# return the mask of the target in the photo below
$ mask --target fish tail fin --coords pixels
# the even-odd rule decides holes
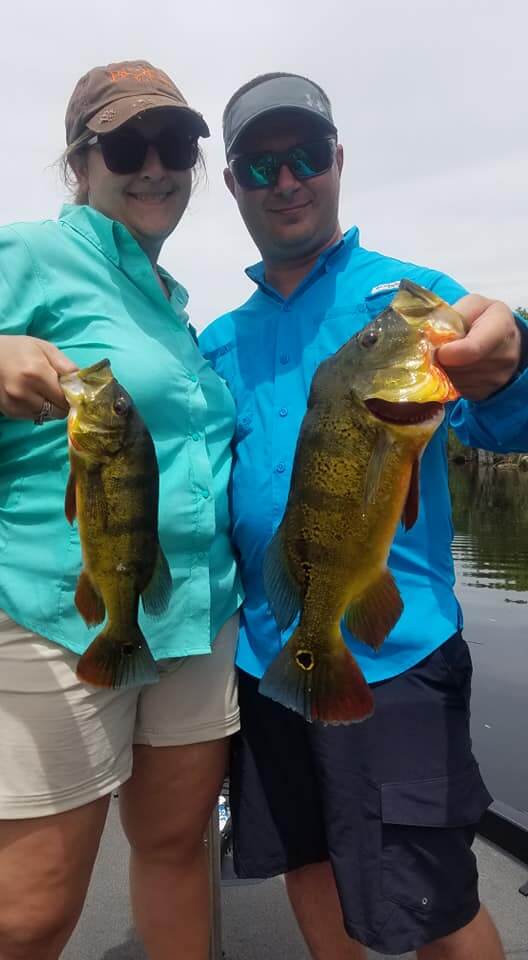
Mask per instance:
[[[259,692],[298,713],[310,722],[315,720],[328,724],[348,724],[362,721],[373,713],[374,703],[372,694],[356,661],[342,642],[338,645],[334,642],[325,653],[307,648],[303,642],[302,627],[299,627],[265,673],[259,685]]]
[[[93,641],[78,661],[76,673],[79,679],[96,687],[109,688],[124,688],[156,683],[159,678],[156,664],[142,632],[137,624],[128,628],[128,635],[123,643],[123,628],[116,629],[110,622],[105,628]]]

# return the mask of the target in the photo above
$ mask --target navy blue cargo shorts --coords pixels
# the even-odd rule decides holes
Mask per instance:
[[[258,693],[258,680],[240,671],[239,680],[242,731],[233,738],[230,787],[235,869],[241,878],[268,878],[313,863],[331,860],[347,930],[350,936],[380,953],[398,954],[414,950],[464,927],[479,911],[476,861],[471,849],[477,824],[491,801],[472,753],[469,726],[469,706],[472,666],[468,646],[458,632],[419,664],[394,678],[372,685],[376,706],[374,716],[361,724],[337,727],[306,723],[300,716]]]

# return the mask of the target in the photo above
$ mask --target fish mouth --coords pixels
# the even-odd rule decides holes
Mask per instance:
[[[112,378],[109,359],[104,359],[92,365],[61,376],[59,380],[62,389],[71,407],[75,407],[82,398],[93,399],[99,390],[107,384]]]
[[[438,418],[443,412],[443,404],[435,401],[423,402],[392,402],[377,398],[370,398],[364,401],[367,408],[375,417],[383,422],[410,426],[427,422]]]

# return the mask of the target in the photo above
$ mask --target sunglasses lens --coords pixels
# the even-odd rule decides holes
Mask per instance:
[[[323,140],[305,144],[293,149],[290,153],[290,161],[289,166],[294,176],[299,179],[305,179],[316,176],[328,170],[332,164],[335,154],[335,141],[331,140]]]
[[[106,166],[111,172],[119,174],[128,174],[136,172],[142,168],[145,160],[148,144],[138,132],[132,129],[123,129],[101,136],[99,140],[104,161]]]
[[[195,165],[198,157],[198,144],[196,139],[189,136],[182,135],[181,132],[176,133],[170,129],[165,129],[159,134],[154,143],[158,150],[162,164],[168,169],[175,171],[182,171],[190,169]]]
[[[274,185],[277,179],[277,169],[272,153],[238,157],[231,162],[230,167],[238,183],[245,189],[259,189],[268,187]]]
[[[259,154],[240,156],[231,161],[230,168],[239,185],[246,189],[260,189],[273,186],[277,183],[279,172],[282,165],[287,165],[294,177],[300,180],[311,178],[327,171],[332,165],[336,152],[336,142],[332,139],[324,139],[309,143],[301,144],[283,152],[270,152]]]

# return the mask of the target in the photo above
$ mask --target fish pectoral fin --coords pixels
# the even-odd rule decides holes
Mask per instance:
[[[348,724],[364,720],[373,713],[374,703],[372,694],[356,661],[342,642],[329,644],[324,651],[320,648],[304,649],[302,629],[299,627],[265,673],[259,685],[259,693],[276,701],[299,714],[308,722],[317,721],[327,724]]]
[[[365,475],[364,498],[365,505],[369,505],[375,502],[378,493],[381,480],[387,460],[394,442],[392,436],[384,429],[377,430],[376,440],[370,458]]]
[[[68,479],[65,494],[65,514],[70,524],[72,524],[76,516],[76,483],[73,468],[71,468]]]
[[[78,661],[76,675],[82,681],[97,687],[106,688],[126,688],[159,682],[159,677],[155,661],[144,637],[138,625],[116,626],[110,623],[93,641]]]
[[[145,613],[154,618],[162,616],[166,611],[170,601],[172,586],[172,579],[170,569],[167,561],[159,543],[156,561],[152,577],[148,584],[142,593],[142,602]]]
[[[418,516],[419,502],[419,485],[420,459],[418,458],[413,462],[407,495],[402,514],[402,523],[406,531],[412,528]]]
[[[105,605],[101,597],[96,590],[87,572],[83,570],[80,575],[77,584],[75,595],[75,604],[79,612],[87,625],[91,626],[102,622],[105,617]]]
[[[291,624],[300,610],[302,598],[301,588],[294,580],[287,568],[279,528],[271,540],[264,555],[263,572],[265,590],[278,626],[282,630],[287,629]]]
[[[403,603],[398,588],[390,571],[386,568],[381,576],[358,598],[351,603],[345,612],[344,619],[347,629],[361,641],[376,650],[381,646],[387,635],[392,629],[402,613]]]

